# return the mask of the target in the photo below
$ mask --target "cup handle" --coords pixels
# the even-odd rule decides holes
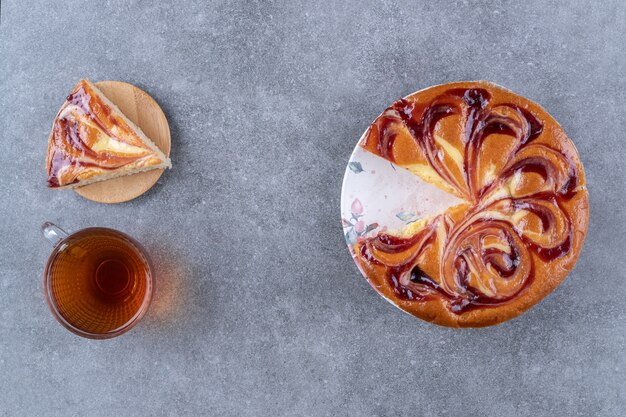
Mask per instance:
[[[59,244],[59,242],[68,236],[68,233],[63,230],[51,222],[45,222],[41,227],[44,237],[51,243],[54,248]]]

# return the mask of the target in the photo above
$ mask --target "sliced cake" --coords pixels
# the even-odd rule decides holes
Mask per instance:
[[[446,84],[422,90],[394,103],[375,120],[359,142],[362,148],[411,172],[465,202],[422,222],[414,223],[401,232],[381,232],[350,245],[359,269],[378,292],[400,308],[425,320],[451,327],[478,327],[496,324],[517,316],[538,302],[558,286],[573,267],[581,250],[588,223],[588,199],[583,168],[575,147],[555,120],[540,105],[491,83],[480,81]]]
[[[49,140],[47,159],[48,186],[52,188],[73,188],[118,177],[156,169],[171,168],[171,163],[164,153],[93,84],[86,80],[81,80],[68,97],[55,118]]]

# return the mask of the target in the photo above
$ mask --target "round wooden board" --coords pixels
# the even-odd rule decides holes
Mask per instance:
[[[169,157],[171,146],[171,139],[169,126],[166,117],[157,102],[148,94],[139,88],[131,84],[118,81],[100,81],[95,84],[110,101],[117,105],[121,112],[133,122]],[[143,194],[153,186],[164,172],[162,168],[149,171],[121,177],[95,183],[74,189],[80,195],[90,200],[102,203],[118,203],[131,200]]]

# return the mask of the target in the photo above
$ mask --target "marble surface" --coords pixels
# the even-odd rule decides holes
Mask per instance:
[[[618,416],[626,408],[625,314],[626,193],[625,189],[626,117],[626,3],[619,1],[294,2],[220,1],[211,2],[67,1],[62,2],[2,0],[0,23],[0,231],[0,416],[345,416],[488,416]],[[435,327],[404,314],[379,297],[361,277],[344,244],[339,212],[341,179],[352,148],[368,124],[392,101],[425,86],[463,79],[489,79],[543,104],[559,121],[578,147],[587,172],[591,211],[588,237],[578,264],[563,285],[527,314],[495,328],[462,331]],[[171,123],[173,167],[149,193],[127,204],[103,205],[84,200],[77,193],[46,190],[44,168],[47,134],[56,111],[77,79],[130,81],[149,92],[162,105]],[[56,323],[43,300],[41,274],[50,249],[38,228],[47,219],[72,230],[95,225],[115,227],[141,240],[153,256],[159,275],[155,300],[143,322],[127,335],[108,341],[89,341],[73,335]]]

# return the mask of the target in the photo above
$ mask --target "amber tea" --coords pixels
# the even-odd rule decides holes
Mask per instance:
[[[44,227],[44,235],[56,245],[44,271],[44,290],[51,309],[59,321],[70,330],[82,336],[94,338],[106,338],[116,336],[130,329],[143,316],[152,296],[153,282],[153,274],[149,259],[139,244],[127,235],[115,230],[104,228],[88,228],[69,235],[54,225],[47,223]]]

